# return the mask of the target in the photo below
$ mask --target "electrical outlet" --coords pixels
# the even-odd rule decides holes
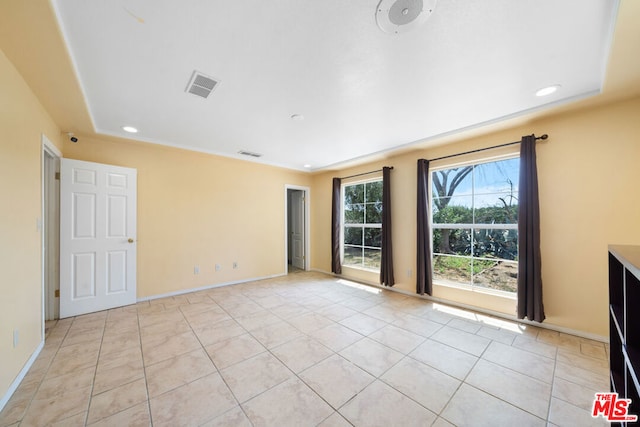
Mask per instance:
[[[15,348],[18,346],[19,342],[19,331],[18,329],[14,329],[13,332],[13,347]]]
[[[196,275],[200,273],[200,269],[199,266],[194,266],[194,274]]]
[[[237,269],[238,265],[238,264],[237,262],[233,262],[233,269]]]
[[[221,267],[220,264],[215,264],[215,271],[220,271]]]
[[[408,269],[407,272],[407,277],[410,278],[412,277],[412,269]]]

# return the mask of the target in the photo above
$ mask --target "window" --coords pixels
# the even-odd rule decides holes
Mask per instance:
[[[515,293],[517,288],[518,233],[517,229],[519,168],[519,157],[504,160],[480,163],[446,169],[434,170],[432,174],[432,221],[433,275],[435,283],[497,290]]]
[[[343,185],[343,215],[344,219],[343,238],[343,265],[379,271],[381,260],[381,249],[382,231],[381,227],[382,217],[382,180],[378,180],[352,184]]]

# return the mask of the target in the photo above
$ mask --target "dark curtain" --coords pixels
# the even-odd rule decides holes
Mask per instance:
[[[392,286],[395,284],[393,267],[392,244],[392,228],[391,205],[390,174],[391,167],[383,167],[383,182],[382,205],[382,232],[381,255],[380,283],[387,286]]]
[[[332,259],[332,272],[338,274],[342,273],[340,254],[341,211],[341,199],[340,195],[341,189],[341,178],[333,178],[332,189],[332,214],[331,237]]]
[[[517,314],[519,319],[527,318],[533,321],[542,322],[545,318],[543,306],[541,271],[539,200],[538,196],[538,185],[536,159],[536,140],[535,135],[522,137],[520,156],[519,196],[518,223],[519,253],[517,295]]]
[[[429,161],[425,159],[419,159],[417,165],[417,259],[417,266],[416,277],[417,283],[416,292],[421,295],[425,294],[432,295],[432,279],[431,256],[429,221],[428,213],[430,208],[428,199],[429,185]]]

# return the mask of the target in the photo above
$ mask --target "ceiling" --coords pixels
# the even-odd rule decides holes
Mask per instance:
[[[52,0],[54,21],[62,35],[60,41],[70,57],[73,81],[48,81],[42,67],[51,62],[28,60],[24,49],[55,43],[26,33],[23,42],[15,39],[29,12],[50,24],[46,11],[10,0],[14,19],[5,16],[6,30],[0,34],[3,49],[46,104],[58,103],[63,124],[76,116],[79,130],[180,147],[302,170],[321,170],[401,148],[420,146],[494,123],[568,105],[602,92],[606,83],[623,95],[627,82],[640,83],[638,60],[634,60],[631,74],[620,65],[611,71],[610,58],[637,51],[639,32],[626,23],[624,34],[618,27],[624,9],[630,2],[611,0],[439,0],[427,20],[399,34],[385,33],[376,23],[377,0],[274,1],[138,0]],[[194,70],[220,81],[207,100],[193,95],[185,90]],[[51,83],[69,85],[68,94],[79,93],[83,106],[70,106],[51,100]],[[561,85],[557,93],[537,98],[536,90],[551,85]],[[247,158],[237,153],[240,149],[261,154],[261,158]],[[121,126],[134,126],[140,131],[133,136],[123,131]],[[618,78],[609,85],[611,72]]]

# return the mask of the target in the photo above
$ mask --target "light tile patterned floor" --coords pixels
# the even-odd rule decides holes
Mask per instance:
[[[317,273],[296,273],[285,277],[211,289],[49,323],[45,347],[0,416],[0,426],[244,426],[534,426],[574,426],[607,425],[602,419],[592,419],[589,412],[595,392],[608,391],[608,349],[603,343],[489,317],[389,291],[360,285]]]

